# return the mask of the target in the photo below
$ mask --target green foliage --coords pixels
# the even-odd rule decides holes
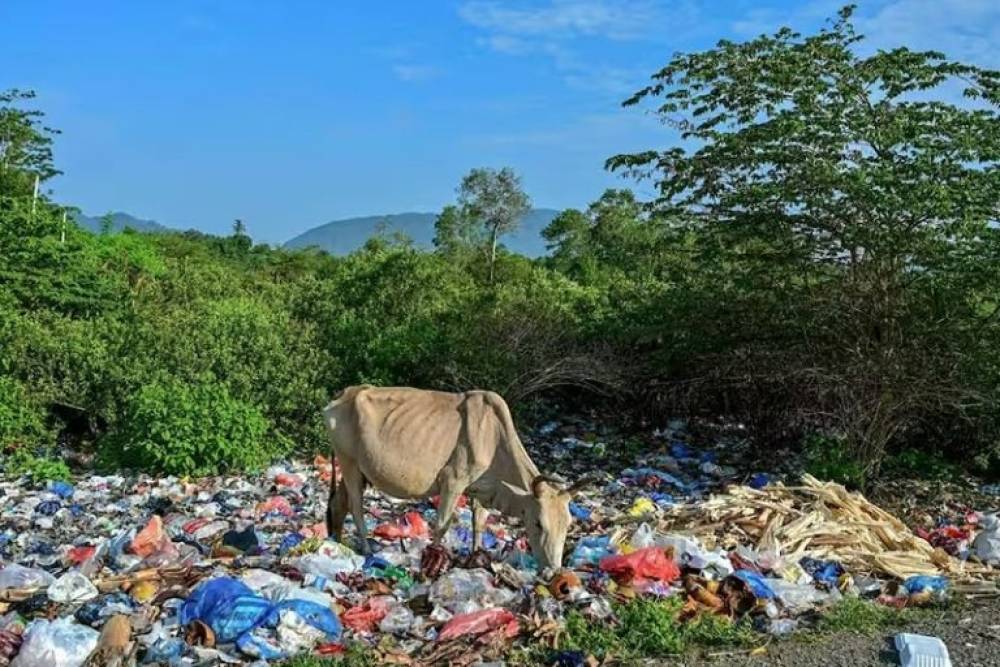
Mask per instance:
[[[822,632],[848,632],[862,634],[873,634],[881,630],[902,625],[905,619],[904,611],[866,601],[856,597],[846,597],[821,615],[816,628]]]
[[[45,442],[51,437],[45,425],[45,414],[35,402],[21,383],[11,378],[0,375],[0,453],[15,446],[19,448],[32,447]]]
[[[833,481],[854,489],[863,488],[866,479],[864,469],[860,463],[850,455],[842,440],[834,437],[813,434],[807,438],[804,444],[806,471],[818,479],[825,481]]]
[[[919,450],[910,448],[902,451],[890,457],[885,464],[888,472],[907,478],[948,480],[954,479],[960,470],[958,466],[946,460],[940,452]]]
[[[571,611],[566,617],[567,648],[584,651],[600,658],[611,656],[620,659],[662,657],[679,654],[693,646],[748,646],[755,640],[752,630],[744,624],[732,622],[725,618],[703,614],[683,624],[677,620],[683,603],[677,596],[661,601],[642,598],[615,607],[618,623],[594,623],[575,611]]]
[[[691,386],[715,390],[757,428],[765,421],[776,435],[810,421],[842,433],[849,455],[874,474],[891,444],[913,439],[933,422],[961,423],[972,412],[996,413],[999,400],[994,351],[1000,336],[996,305],[1000,278],[994,268],[1000,255],[1000,230],[995,226],[1000,190],[1000,72],[951,61],[938,52],[862,50],[847,6],[836,21],[818,34],[803,36],[787,28],[743,43],[724,41],[706,52],[678,54],[625,104],[653,103],[656,115],[680,130],[684,145],[610,158],[609,168],[653,180],[658,193],[652,209],[690,242],[696,268],[688,321],[678,323],[681,333],[701,332],[708,348],[669,369]],[[971,102],[957,105],[944,89],[957,85]]]
[[[10,478],[28,477],[35,484],[56,480],[69,481],[71,473],[65,462],[46,454],[36,455],[29,446],[17,446],[3,456],[3,471]]]
[[[127,405],[123,426],[119,430],[103,439],[100,444],[101,457],[106,464],[179,475],[201,475],[227,470],[257,470],[288,449],[288,444],[272,433],[268,421],[255,407],[232,397],[225,386],[208,381],[191,384],[175,379],[168,379],[152,383],[142,388]]]
[[[360,642],[352,642],[347,644],[346,651],[342,656],[334,658],[323,658],[307,655],[296,656],[287,661],[280,663],[283,667],[374,667],[379,664],[376,653]]]

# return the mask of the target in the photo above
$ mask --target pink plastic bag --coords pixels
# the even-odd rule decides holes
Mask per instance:
[[[377,627],[379,623],[387,614],[394,599],[388,596],[371,597],[365,604],[353,607],[341,615],[341,621],[343,625],[357,632],[373,632]]]
[[[438,636],[439,641],[451,640],[466,635],[481,635],[488,632],[498,630],[508,638],[513,638],[520,632],[519,624],[515,615],[507,609],[499,608],[493,608],[455,616],[445,624]]]
[[[400,522],[379,525],[373,530],[374,535],[387,539],[427,537],[429,534],[429,529],[427,524],[420,513],[412,511],[405,514]]]
[[[662,548],[654,547],[647,547],[625,555],[614,555],[605,557],[599,562],[600,569],[606,571],[618,583],[623,585],[632,584],[641,585],[650,581],[670,582],[679,578],[680,572],[678,567]]]
[[[146,558],[161,548],[165,535],[163,529],[162,518],[158,515],[154,515],[143,529],[136,535],[131,544],[130,548],[133,553],[141,557]]]

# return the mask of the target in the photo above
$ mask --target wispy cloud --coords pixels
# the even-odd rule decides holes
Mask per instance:
[[[530,7],[513,7],[509,3],[496,0],[474,0],[460,5],[459,15],[469,23],[479,28],[507,35],[553,36],[594,35],[620,40],[633,39],[645,33],[658,13],[658,5],[648,0],[552,0],[546,5]]]
[[[673,4],[668,11],[660,0],[553,0],[528,6],[501,0],[470,0],[459,6],[459,16],[469,24],[484,32],[484,36],[477,39],[478,44],[497,53],[514,56],[540,55],[550,59],[566,84],[570,87],[619,97],[632,91],[641,84],[648,72],[646,67],[625,68],[583,57],[579,42],[583,40],[603,39],[621,42],[651,39],[670,15],[669,25],[687,24],[694,11],[690,0],[682,0]]]
[[[423,82],[434,78],[439,75],[439,70],[435,66],[416,64],[394,64],[392,69],[397,78],[403,82],[416,83]]]

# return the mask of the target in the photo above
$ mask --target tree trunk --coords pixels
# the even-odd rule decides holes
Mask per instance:
[[[489,282],[492,286],[494,282],[494,270],[496,255],[496,250],[498,234],[498,229],[494,226],[491,231],[491,244],[489,260]]]

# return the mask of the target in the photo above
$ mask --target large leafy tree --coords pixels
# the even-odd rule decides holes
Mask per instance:
[[[523,189],[520,178],[511,168],[505,167],[498,171],[490,168],[474,168],[464,177],[458,189],[458,205],[446,207],[435,224],[435,245],[443,251],[452,252],[465,248],[476,249],[482,252],[487,264],[489,282],[493,283],[499,239],[517,229],[523,216],[530,210],[530,199]]]
[[[52,137],[57,132],[42,123],[43,112],[22,108],[25,102],[35,97],[33,91],[12,90],[0,91],[0,196],[26,195],[33,191],[36,180],[42,182],[60,173],[54,166],[51,147]]]
[[[655,210],[686,221],[700,235],[701,247],[713,249],[715,266],[731,267],[742,293],[758,292],[749,302],[761,304],[776,336],[767,352],[786,360],[794,350],[802,353],[797,366],[783,365],[784,378],[794,367],[815,391],[814,413],[832,417],[870,469],[876,469],[887,444],[912,425],[917,416],[942,409],[962,411],[991,397],[963,385],[959,377],[974,341],[996,331],[997,223],[1000,201],[1000,73],[947,59],[942,53],[901,48],[866,53],[852,23],[850,5],[827,28],[807,37],[786,28],[744,43],[725,41],[705,52],[677,55],[625,104],[654,103],[656,114],[681,134],[679,146],[611,157],[607,167],[655,181]]]

